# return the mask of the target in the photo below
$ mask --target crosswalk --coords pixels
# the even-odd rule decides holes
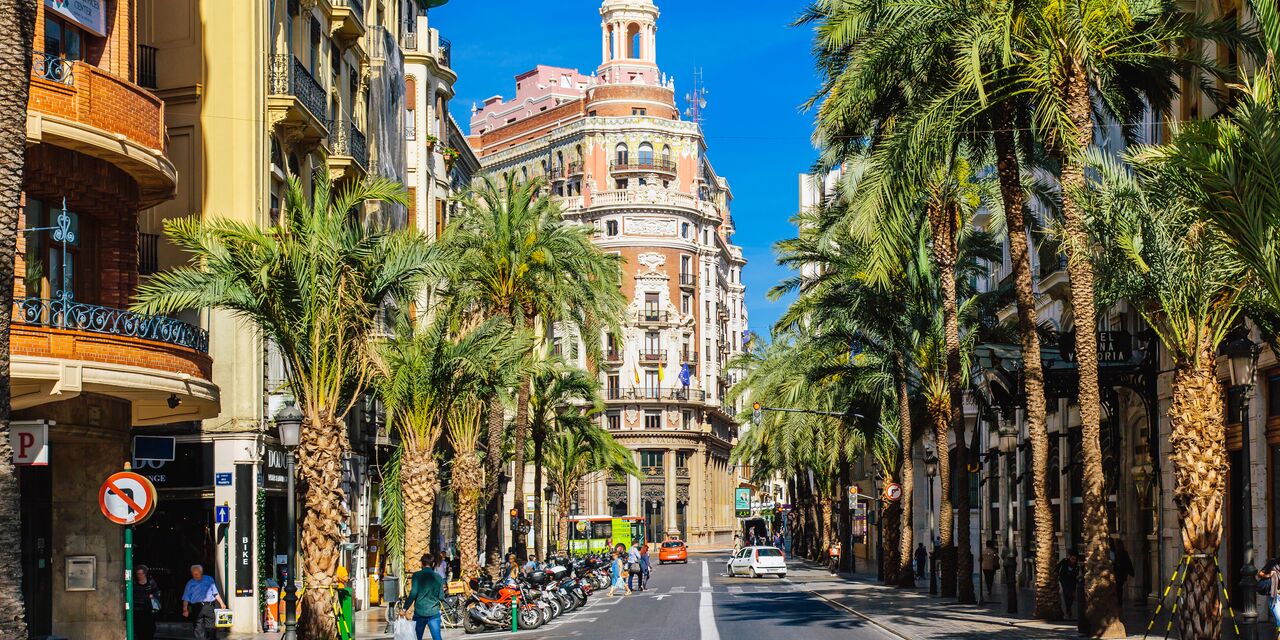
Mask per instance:
[[[705,588],[689,588],[683,585],[670,587],[665,589],[657,588],[651,588],[642,592],[638,592],[628,597],[645,597],[695,595],[704,592],[734,596],[751,594],[790,593],[805,592],[803,588],[793,583],[778,581],[770,581],[761,584],[727,585],[716,585]]]

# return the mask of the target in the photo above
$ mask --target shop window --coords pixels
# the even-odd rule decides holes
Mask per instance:
[[[50,15],[46,12],[45,25],[44,54],[59,57],[69,60],[82,60],[85,32],[70,22],[59,17]]]

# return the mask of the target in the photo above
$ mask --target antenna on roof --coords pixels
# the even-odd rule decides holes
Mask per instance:
[[[706,108],[707,104],[706,96],[708,92],[703,85],[702,80],[702,72],[701,68],[696,68],[693,73],[693,90],[686,94],[685,98],[688,105],[684,111],[683,114],[701,127],[702,122],[702,111]]]

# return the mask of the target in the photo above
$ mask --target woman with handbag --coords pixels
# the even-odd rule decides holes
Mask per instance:
[[[621,554],[616,551],[612,555],[612,560],[610,568],[610,586],[608,592],[608,596],[613,596],[616,589],[620,589],[624,590],[626,595],[631,595],[631,590],[624,579],[623,576],[624,569]]]
[[[138,565],[134,570],[133,601],[135,640],[151,640],[155,637],[156,628],[155,615],[160,608],[160,592],[157,582],[150,575],[148,566]]]

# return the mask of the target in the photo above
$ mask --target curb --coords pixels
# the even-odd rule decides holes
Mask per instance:
[[[840,609],[868,622],[874,626],[887,633],[903,640],[915,640],[914,638],[905,635],[893,628],[884,624],[865,614],[834,599],[830,598],[815,590],[806,589],[807,592],[817,597],[832,606]]]

